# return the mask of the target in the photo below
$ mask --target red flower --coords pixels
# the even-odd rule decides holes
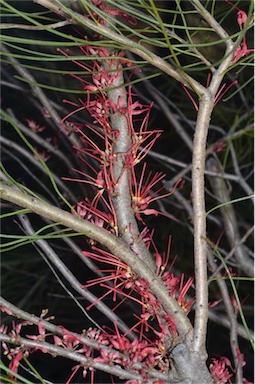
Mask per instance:
[[[246,56],[253,52],[255,50],[247,49],[246,38],[246,37],[244,34],[243,40],[234,53],[233,58],[233,62],[237,62],[241,57]],[[224,0],[230,5],[237,10],[237,22],[241,31],[242,31],[247,21],[247,13],[239,8],[228,0]]]
[[[229,379],[233,376],[233,375],[229,372],[227,367],[231,367],[231,364],[229,360],[225,357],[221,357],[219,361],[218,359],[212,358],[212,363],[210,367],[211,374],[215,384],[220,384],[231,383]]]
[[[224,151],[227,145],[227,142],[224,140],[220,140],[214,144],[212,149],[214,153],[218,153]]]
[[[246,48],[248,47],[247,46],[245,39],[237,48],[233,56],[233,61],[236,62],[244,56],[246,56],[255,51],[251,49]]]
[[[34,132],[39,133],[37,132],[42,132],[45,128],[45,126],[41,126],[34,121],[35,120],[25,119],[30,129]]]
[[[181,179],[177,182],[173,190],[164,194],[160,194],[161,191],[164,190],[164,186],[160,187],[155,191],[152,190],[152,188],[165,178],[166,175],[160,172],[156,172],[153,176],[150,171],[145,179],[146,162],[144,163],[141,174],[139,178],[139,184],[137,181],[137,177],[135,173],[133,166],[131,172],[131,186],[132,206],[137,217],[142,223],[143,221],[140,215],[142,213],[146,215],[153,215],[158,216],[159,214],[170,218],[176,221],[179,221],[171,215],[161,212],[155,209],[149,209],[148,207],[152,202],[163,198],[171,195],[177,187]]]
[[[24,352],[16,348],[12,353],[13,356],[10,365],[9,363],[9,368],[13,373],[17,373],[18,371],[19,364],[23,357]],[[10,374],[10,379],[13,379],[15,382],[17,379],[14,374]],[[16,349],[18,351],[15,353]],[[10,359],[10,354],[8,356]]]
[[[92,0],[92,3],[101,10],[105,12],[110,15],[115,16],[123,17],[126,21],[133,25],[137,24],[136,23],[136,19],[132,16],[128,15],[125,13],[116,8],[113,8],[104,2],[100,0]],[[93,17],[98,19],[99,22],[100,20],[100,24],[104,25],[105,23],[105,19],[101,17],[100,18],[96,12],[92,12]]]

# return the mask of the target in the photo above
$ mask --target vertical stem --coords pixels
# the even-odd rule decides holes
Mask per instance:
[[[127,99],[127,95],[125,90],[123,72],[119,67],[119,63],[115,59],[109,64],[109,60],[103,62],[104,69],[113,73],[116,69],[117,75],[113,85],[115,88],[107,91],[107,96],[109,100],[113,101],[115,105],[119,105],[121,99],[121,105],[127,111],[124,113],[116,112],[110,115],[111,123],[111,131],[118,131],[118,134],[113,145],[113,156],[112,171],[115,182],[114,193],[111,197],[116,215],[119,232],[123,239],[138,256],[141,259],[154,271],[155,265],[151,255],[140,236],[140,233],[132,206],[132,202],[130,190],[130,178],[131,178],[129,166],[127,163],[127,159],[132,143],[131,131],[129,126],[128,119],[132,118],[127,110],[128,104]]]
[[[206,217],[205,206],[204,183],[204,175],[206,151],[206,144],[207,136],[211,115],[214,105],[214,99],[224,75],[232,63],[232,57],[234,45],[226,32],[214,18],[202,5],[199,0],[192,0],[192,3],[195,8],[221,38],[225,39],[226,51],[221,63],[218,68],[214,73],[210,84],[208,88],[203,94],[199,108],[195,133],[194,138],[193,152],[192,173],[193,206],[194,210],[194,252],[195,268],[196,290],[196,308],[194,330],[193,349],[197,352],[206,355],[205,343],[206,339],[208,314],[208,297],[207,274],[207,254],[206,250],[207,246],[206,241]]]
[[[192,176],[192,192],[194,219],[194,254],[195,270],[196,292],[196,305],[193,347],[196,352],[205,353],[205,343],[207,330],[208,310],[208,298],[207,275],[207,254],[206,231],[205,195],[204,188],[204,174],[206,151],[206,145],[208,129],[213,105],[213,97],[209,91],[206,91],[203,95],[200,103],[195,131],[193,147]]]

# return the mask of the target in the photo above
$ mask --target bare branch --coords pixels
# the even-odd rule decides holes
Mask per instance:
[[[221,296],[223,300],[230,324],[230,343],[235,363],[236,375],[236,384],[243,384],[243,377],[242,366],[240,362],[238,354],[239,348],[238,338],[237,323],[237,315],[234,311],[233,305],[226,285],[226,281],[224,281],[219,273],[217,273],[216,276],[218,279],[216,280],[218,285],[221,292]],[[217,266],[213,259],[212,255],[208,252],[208,260],[210,268],[214,273],[217,267]]]
[[[221,203],[227,203],[219,208],[221,213],[226,232],[227,239],[231,247],[234,251],[235,256],[238,267],[242,269],[247,276],[253,277],[253,262],[246,253],[244,248],[241,242],[241,237],[238,229],[238,225],[236,216],[235,212],[231,203],[231,198],[225,181],[217,178],[212,180],[213,179],[209,178],[212,188],[217,199]],[[210,158],[207,162],[208,169],[216,171],[220,171],[219,165],[214,158]]]
[[[144,262],[138,259],[137,255],[130,250],[120,238],[118,238],[107,231],[85,220],[83,220],[71,214],[34,197],[30,197],[22,192],[0,183],[0,196],[5,200],[10,201],[18,205],[31,210],[31,211],[56,223],[60,223],[65,226],[72,229],[76,232],[81,233],[107,247],[113,255],[117,256],[127,264],[139,276],[148,280],[151,290],[160,301],[165,310],[173,317],[181,337],[185,340],[190,340],[192,332],[192,327],[189,320],[176,301],[176,300],[169,296],[168,290],[161,280],[158,278]]]

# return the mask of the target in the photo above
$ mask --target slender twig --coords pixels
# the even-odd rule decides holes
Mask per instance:
[[[20,319],[23,319],[36,325],[39,323],[48,331],[60,336],[64,335],[63,329],[57,325],[56,325],[38,317],[35,315],[27,312],[14,305],[7,300],[2,297],[0,297],[0,302],[1,310],[5,312],[5,310],[8,310],[12,316],[14,316]],[[101,344],[92,339],[89,338],[83,335],[80,335],[74,332],[70,332],[70,334],[80,338],[80,340],[87,345],[92,348],[97,349],[101,347]]]
[[[225,280],[221,279],[220,273],[216,273],[216,281],[219,287],[221,294],[229,320],[230,326],[230,342],[232,353],[234,358],[236,375],[236,384],[243,384],[243,378],[242,365],[238,357],[239,345],[238,341],[237,320],[237,314],[235,313]],[[217,266],[213,259],[212,253],[208,253],[208,260],[210,268],[213,273],[216,271]]]
[[[196,10],[203,18],[212,28],[215,33],[218,34],[219,38],[226,39],[226,45],[230,45],[230,41],[229,36],[225,30],[216,20],[212,15],[202,4],[199,0],[191,0],[190,2]],[[231,50],[229,53],[231,52],[233,48],[233,44],[231,44]]]
[[[192,167],[192,189],[193,211],[194,233],[194,255],[195,265],[196,287],[196,301],[195,324],[195,330],[194,347],[196,351],[204,351],[205,347],[206,331],[208,304],[207,277],[207,262],[206,258],[207,246],[205,239],[206,235],[205,199],[204,194],[204,175],[205,153],[208,127],[213,106],[213,102],[211,94],[207,91],[203,96],[199,108],[197,122],[194,138],[193,160]]]
[[[154,151],[150,150],[148,154],[148,156],[161,160],[164,164],[172,164],[185,169],[187,174],[191,169],[191,165],[175,159],[167,155],[163,155]],[[205,175],[211,176],[214,178],[218,178],[226,180],[234,181],[239,184],[240,178],[240,177],[236,175],[224,172],[210,171],[212,170],[205,169]],[[167,187],[172,186],[176,183],[170,180],[170,185],[168,180],[163,181]],[[205,153],[208,154],[209,150]],[[177,178],[175,177],[174,181]],[[184,176],[182,173],[182,177]],[[248,194],[252,194],[252,192]]]
[[[68,158],[58,149],[49,142],[45,140],[45,138],[41,136],[37,133],[32,130],[28,128],[17,119],[15,115],[11,109],[7,109],[7,112],[13,121],[25,135],[33,139],[33,141],[37,143],[48,151],[49,151],[49,153],[53,154],[65,163],[68,168],[71,169],[72,165]]]
[[[34,30],[38,31],[42,30],[45,30],[45,28],[55,29],[60,28],[67,25],[71,24],[71,22],[67,20],[63,20],[65,21],[55,22],[57,23],[48,24],[41,26],[33,26],[24,24],[6,23],[1,23],[0,25],[1,29],[15,29]]]
[[[34,165],[41,173],[42,174],[46,174],[47,176],[47,172],[46,170],[38,160],[36,157],[34,157],[32,153],[13,141],[0,136],[0,143],[1,143],[12,150],[14,150],[18,152],[22,157],[28,159],[30,163]],[[67,193],[74,203],[76,200],[76,198],[72,192],[55,173],[51,172],[51,174],[54,179],[56,183],[61,189],[63,191]]]
[[[248,237],[252,236],[254,232],[254,226],[252,226],[245,234],[241,239],[240,242],[235,245],[229,253],[225,256],[224,261],[226,262],[230,260],[235,253],[237,247],[238,247],[243,244],[244,244]],[[224,267],[224,266],[222,263],[217,269],[216,271],[217,273],[221,271]],[[210,277],[210,279],[214,278],[215,277],[214,272]],[[252,256],[254,257],[254,255],[252,252]],[[222,253],[221,249],[220,252]]]
[[[87,289],[85,288],[81,288],[81,284],[72,273],[68,267],[63,263],[56,253],[48,243],[47,241],[41,239],[36,241],[36,243],[44,253],[49,261],[52,263],[61,274],[67,280],[71,287],[85,299],[91,303],[95,303],[95,305],[98,309],[103,314],[113,322],[117,322],[118,326],[125,334],[129,329],[123,322],[115,313],[111,311],[109,307],[105,305],[102,301],[98,301],[98,298]],[[25,215],[20,215],[19,217],[23,226],[25,230],[28,235],[32,236],[34,235],[34,231],[27,216]],[[89,320],[94,324],[100,328],[100,327],[90,316],[86,310],[84,313]]]
[[[231,324],[229,318],[222,314],[216,313],[218,312],[211,309],[209,309],[208,315],[210,320],[228,329],[230,329]],[[237,326],[237,332],[238,336],[244,339],[249,341],[250,340],[249,336],[254,337],[253,333],[251,329],[249,329],[249,334],[248,336],[247,333],[245,329],[242,325],[238,323]]]
[[[242,188],[247,194],[248,195],[253,195],[254,191],[253,190],[248,184],[245,180],[240,170],[240,168],[238,162],[236,153],[232,141],[230,144],[230,151],[232,158],[234,169],[238,179],[239,179],[239,183]],[[254,199],[251,200],[254,202]]]
[[[20,65],[18,60],[13,57],[9,57],[9,60],[17,72],[25,79],[29,82],[31,88],[33,93],[38,99],[56,125],[59,129],[61,118],[56,110],[50,100],[43,91],[37,84],[35,79],[28,70]],[[68,137],[69,141],[76,147],[80,147],[80,143],[77,139],[75,135],[70,135],[68,136],[67,132],[63,129],[62,131],[65,136]],[[6,53],[9,53],[9,51],[4,44],[0,44],[1,50]]]
[[[47,185],[42,181],[40,177],[40,173],[36,174],[38,173],[33,172],[33,170],[29,169],[29,162],[27,167],[24,163],[25,162],[20,163],[20,157],[15,155],[13,152],[8,149],[7,150],[3,144],[1,150],[3,154],[7,154],[9,158],[14,160],[26,173],[30,178],[30,180],[34,180],[37,184],[35,184],[39,186],[43,189],[41,190],[46,192],[46,196],[50,196],[50,201],[56,205],[57,207],[59,204],[59,202],[55,195],[53,191],[49,189]],[[9,181],[6,175],[0,169],[0,176],[1,180]]]
[[[191,152],[193,148],[192,140],[185,130],[182,125],[175,116],[167,105],[164,99],[160,95],[158,91],[159,96],[157,98],[156,96],[156,101],[161,108],[161,110],[164,114],[170,123],[182,140],[186,145],[189,149]]]
[[[221,213],[226,232],[227,239],[232,249],[234,249],[235,256],[238,267],[242,269],[248,276],[253,277],[253,262],[247,256],[243,246],[241,242],[241,237],[238,228],[238,224],[235,212],[232,204],[231,203],[231,198],[226,184],[224,180],[218,179],[213,179],[209,178],[212,188],[217,199],[221,203],[227,203],[219,208]],[[207,167],[214,170],[219,171],[220,165],[211,157],[207,162]]]

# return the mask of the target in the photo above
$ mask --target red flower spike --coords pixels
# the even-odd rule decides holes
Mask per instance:
[[[155,263],[157,268],[156,273],[159,276],[161,276],[164,272],[166,268],[169,261],[170,255],[171,236],[169,236],[167,249],[166,256],[166,258],[164,253],[161,255],[158,250],[153,239],[154,229],[150,235],[150,245],[151,243],[155,252]]]
[[[179,303],[186,313],[188,313],[191,309],[192,306],[195,301],[195,298],[190,299],[188,302],[185,300],[185,296],[186,296],[189,289],[193,284],[195,278],[191,277],[187,280],[185,284],[184,283],[184,274],[182,274],[181,277],[179,292],[179,296],[177,300],[178,304]]]
[[[99,194],[99,196],[104,202],[109,209],[109,213],[104,212],[100,210],[87,199],[85,201],[81,201],[77,203],[77,209],[76,207],[77,213],[81,216],[79,217],[85,218],[96,225],[101,228],[104,228],[116,234],[117,236],[118,232],[118,228],[116,222],[116,218],[114,212],[114,211],[111,206],[101,194]],[[97,200],[95,203],[97,204]]]
[[[237,14],[237,21],[240,27],[240,29],[242,29],[244,24],[246,23],[247,19],[247,13],[239,8],[228,0],[225,0],[225,1],[238,11]]]
[[[231,295],[231,299],[235,314],[238,315],[239,311],[239,307],[236,299],[234,295]],[[248,293],[245,298],[240,301],[241,308],[243,305],[250,295]]]
[[[243,29],[243,27],[247,20],[247,14],[246,12],[242,10],[238,10],[237,15],[237,21],[240,27],[240,29]]]
[[[99,271],[107,273],[107,276],[94,279],[95,280],[90,280],[82,287],[87,287],[92,286],[98,284],[103,287],[107,288],[107,293],[100,298],[100,300],[108,294],[113,293],[113,301],[116,301],[116,293],[123,292],[118,289],[119,287],[126,288],[130,288],[125,284],[131,281],[136,277],[131,271],[130,267],[125,264],[109,253],[94,246],[92,248],[97,251],[97,253],[87,252],[83,252],[83,254],[100,262],[106,263],[110,265],[116,266],[116,269],[104,269]],[[106,281],[110,281],[114,281],[113,287],[107,286],[103,283]],[[96,303],[93,303],[89,306],[89,310],[90,308]],[[119,280],[119,283],[116,282]]]
[[[221,87],[217,94],[216,95],[214,99],[214,106],[218,103],[227,92],[232,86],[238,83],[238,81],[236,80],[234,81],[229,85],[227,87],[223,92],[224,87],[225,89],[226,84],[224,83]]]
[[[192,96],[189,91],[186,87],[186,86],[182,84],[181,83],[182,87],[188,96],[194,106],[196,111],[198,112],[199,109],[197,104],[193,97]]]
[[[238,361],[238,366],[241,366],[242,367],[246,365],[246,363],[244,359],[244,355],[241,352],[239,348],[236,348],[237,359]]]
[[[154,192],[151,192],[153,187],[161,181],[166,175],[158,171],[153,177],[150,171],[148,175],[144,181],[145,175],[146,163],[144,163],[141,174],[139,179],[139,183],[137,183],[137,177],[134,171],[134,168],[131,169],[131,186],[132,206],[136,215],[139,220],[143,222],[141,218],[140,213],[147,215],[153,215],[158,216],[159,214],[170,218],[176,221],[179,221],[172,216],[156,210],[154,209],[148,209],[149,204],[155,201],[171,195],[177,187],[181,180],[180,178],[171,192],[168,192],[162,195],[158,194],[164,189],[164,185]]]
[[[165,384],[166,382],[161,380],[157,380],[152,383],[154,384]]]
[[[71,375],[68,379],[65,384],[70,384],[72,379],[81,367],[81,365],[77,365],[73,367],[72,366],[72,371],[73,371]]]

